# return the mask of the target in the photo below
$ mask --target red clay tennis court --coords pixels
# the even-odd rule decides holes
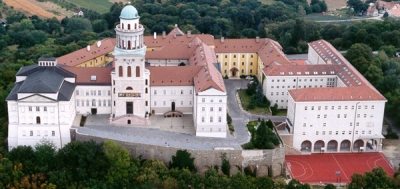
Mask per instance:
[[[355,173],[362,173],[370,171],[374,168],[381,167],[385,170],[388,175],[394,175],[394,170],[383,154],[379,153],[329,153],[324,154],[298,155],[286,155],[286,165],[292,178],[296,179],[303,183],[317,184],[322,183],[349,183],[351,180],[351,176]]]

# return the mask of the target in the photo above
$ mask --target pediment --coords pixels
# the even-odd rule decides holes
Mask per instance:
[[[29,96],[19,99],[19,101],[26,102],[55,102],[56,100],[50,98],[42,95],[36,94]]]

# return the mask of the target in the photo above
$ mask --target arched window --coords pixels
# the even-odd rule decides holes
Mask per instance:
[[[124,39],[123,41],[122,39],[122,44],[121,46],[124,50],[125,48]]]
[[[145,94],[149,93],[148,92],[148,88],[145,88]]]
[[[36,124],[41,124],[41,120],[39,116],[37,116],[36,119]]]
[[[128,24],[128,30],[130,30],[130,24]]]
[[[119,66],[119,77],[123,77],[123,67],[121,66]]]
[[[121,27],[122,25],[122,29],[124,29],[124,24],[122,22]]]
[[[135,22],[135,29],[137,29],[137,24]]]
[[[131,66],[128,66],[127,69],[127,77],[131,77]]]
[[[128,49],[131,49],[131,42],[132,41],[128,40]]]
[[[136,66],[136,77],[140,77],[140,67],[138,66]]]
[[[145,85],[148,85],[148,80],[146,78],[145,83]]]
[[[126,90],[133,90],[133,88],[131,87],[127,87]]]

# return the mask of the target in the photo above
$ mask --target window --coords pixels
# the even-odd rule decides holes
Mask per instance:
[[[30,136],[33,136],[33,131],[30,131]]]
[[[220,115],[218,118],[218,122],[222,122],[222,117]]]
[[[371,109],[374,109],[374,105],[373,106],[372,104]]]
[[[98,106],[101,106],[101,100],[98,100]]]
[[[222,107],[221,107],[218,108],[220,113],[222,111]]]
[[[145,106],[148,106],[148,101],[145,101]]]
[[[201,119],[203,123],[205,122],[205,118],[203,116]]]
[[[127,69],[127,77],[131,77],[131,66],[128,66]]]
[[[98,90],[98,96],[101,96],[101,90]]]
[[[307,106],[305,106],[305,110],[307,110]]]
[[[205,102],[205,98],[202,98],[202,102],[204,103]]]
[[[145,85],[148,85],[148,79],[145,80]]]
[[[316,131],[316,135],[319,135],[319,131]]]
[[[213,107],[210,107],[210,111],[213,112]]]
[[[140,67],[138,66],[136,66],[136,77],[140,77]]]
[[[118,73],[119,73],[119,77],[123,77],[123,67],[121,66],[119,66]]]
[[[213,123],[213,117],[211,115],[210,119],[210,123]]]
[[[157,93],[157,90],[154,90],[154,95],[158,94]]]
[[[320,117],[320,115],[317,115],[318,120]]]
[[[92,106],[96,106],[96,100],[94,98],[92,101]]]
[[[148,94],[148,88],[145,88],[145,94]]]
[[[76,95],[79,95],[79,90],[76,90]]]
[[[47,107],[45,107],[43,108],[46,113],[47,111]]]
[[[340,118],[340,114],[337,114],[337,118]]]
[[[205,107],[202,107],[202,111],[205,111]]]
[[[326,125],[326,123],[323,123],[324,128]]]
[[[41,119],[38,115],[36,118],[36,124],[41,124]]]
[[[324,114],[324,118],[327,118],[327,114]]]
[[[52,136],[55,136],[55,131],[52,131]]]
[[[36,111],[40,111],[40,107],[37,106],[36,109]]]

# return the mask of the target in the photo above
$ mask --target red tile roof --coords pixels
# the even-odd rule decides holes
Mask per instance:
[[[309,88],[297,89],[289,90],[289,93],[295,101],[299,101],[303,102],[310,101],[371,101],[376,100],[380,101],[386,99],[381,95],[369,87],[365,86],[357,86],[355,87],[346,87],[324,88]]]
[[[113,51],[113,50],[115,46],[115,39],[111,38],[106,38],[94,44],[90,45],[90,49],[89,51],[87,47],[81,49],[65,55],[58,58],[57,59],[58,64],[60,64],[68,66],[76,66],[82,63],[103,55],[107,54]]]
[[[193,79],[194,77],[199,71],[202,67],[200,66],[151,66],[146,68],[149,69],[150,73],[150,85],[153,86],[193,86]]]
[[[284,53],[283,54],[282,48],[279,43],[275,41],[270,39],[266,39],[264,43],[258,51],[258,55],[265,67],[276,65],[292,65],[293,63],[288,59]]]
[[[215,39],[214,41],[215,47],[215,51],[218,53],[256,53],[265,42],[265,41],[269,39],[219,39]]]
[[[111,75],[112,67],[75,67],[63,66],[62,68],[75,74],[76,78],[76,84],[83,85],[111,85]],[[94,78],[95,75],[95,80],[93,80]]]
[[[323,88],[313,88],[297,89],[288,91],[295,101],[342,101],[365,100],[377,100],[386,101],[385,97],[371,84],[352,65],[344,58],[342,54],[338,51],[328,42],[324,40],[320,40],[309,43],[309,47],[314,49],[317,54],[326,62],[328,66],[330,65],[335,67],[337,77],[341,79],[347,87]],[[312,65],[315,66],[321,66],[319,65]]]

